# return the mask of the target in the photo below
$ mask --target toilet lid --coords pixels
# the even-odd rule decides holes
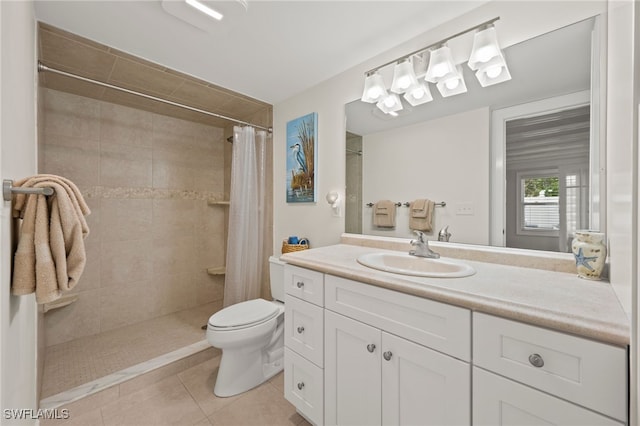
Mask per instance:
[[[212,315],[208,321],[211,326],[217,328],[226,328],[245,327],[249,325],[266,321],[278,315],[279,310],[277,305],[262,299],[255,299],[231,305]]]

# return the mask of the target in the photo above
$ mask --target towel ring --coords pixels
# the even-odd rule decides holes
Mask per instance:
[[[3,199],[6,201],[12,201],[12,193],[23,194],[50,195],[53,195],[54,191],[52,187],[39,187],[31,188],[13,187],[13,181],[9,179],[3,179]]]

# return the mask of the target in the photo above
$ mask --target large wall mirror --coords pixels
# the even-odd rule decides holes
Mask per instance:
[[[429,239],[437,239],[439,231],[447,226],[453,242],[568,252],[575,229],[601,229],[603,189],[599,161],[601,151],[598,76],[600,60],[598,56],[600,41],[598,16],[504,48],[504,54],[512,76],[512,81],[482,88],[469,68],[463,65],[468,92],[447,98],[432,90],[434,101],[415,107],[406,106],[397,117],[388,116],[373,105],[356,100],[346,105],[346,179],[345,232],[401,237],[414,237],[409,225],[409,202],[425,198],[436,202]],[[381,200],[398,202],[395,227],[384,228],[373,226],[372,205]]]

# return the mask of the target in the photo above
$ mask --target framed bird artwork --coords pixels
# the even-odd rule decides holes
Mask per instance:
[[[292,120],[287,123],[287,158],[286,162],[287,172],[286,184],[287,188],[286,193],[286,198],[288,203],[294,203],[317,202],[317,193],[315,183],[315,173],[317,162],[317,113],[311,113],[304,116]]]

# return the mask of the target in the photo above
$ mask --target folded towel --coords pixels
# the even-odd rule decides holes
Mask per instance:
[[[425,199],[417,199],[410,204],[410,211],[411,217],[418,218],[425,218],[428,214],[429,200]]]
[[[38,175],[14,183],[18,187],[51,187],[55,193],[48,198],[42,195],[13,194],[13,217],[22,219],[17,249],[15,255],[12,282],[12,293],[17,296],[35,292],[37,304],[49,303],[59,298],[63,291],[72,289],[77,283],[87,262],[83,239],[90,233],[84,216],[90,214],[90,210],[76,186],[70,181],[62,177],[53,175]]]
[[[409,229],[430,232],[432,231],[432,221],[435,204],[433,201],[426,199],[418,199],[410,203],[410,208]]]
[[[376,203],[373,207],[373,225],[377,227],[390,228],[395,227],[395,223],[396,205],[392,201],[386,200],[381,200]]]

